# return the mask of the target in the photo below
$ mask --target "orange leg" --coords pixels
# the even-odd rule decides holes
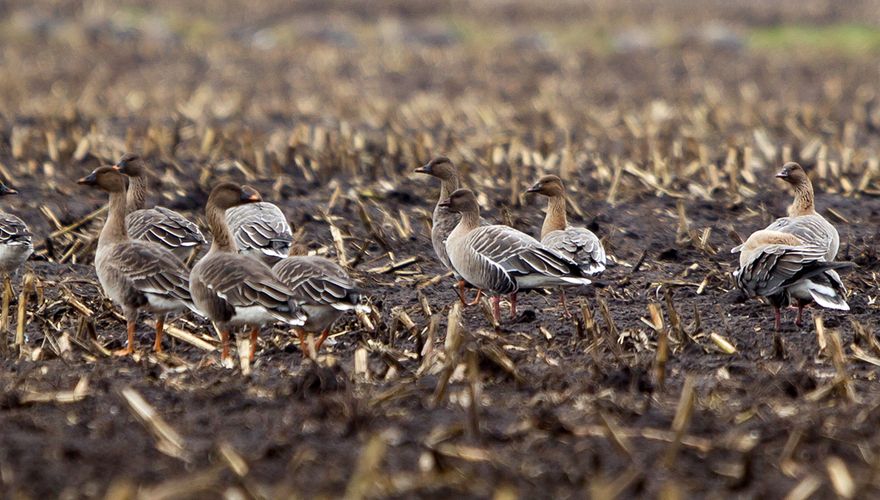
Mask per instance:
[[[220,334],[222,345],[221,360],[225,361],[230,358],[229,349],[229,339],[230,335],[228,329],[220,330]]]
[[[259,330],[259,327],[254,326],[251,330],[250,335],[250,344],[249,361],[253,362],[255,358],[255,355]]]
[[[464,304],[467,306],[471,306],[479,304],[480,300],[482,296],[482,289],[478,289],[475,297],[473,301]]]
[[[156,327],[156,335],[154,345],[154,352],[159,353],[163,353],[162,340],[164,330],[164,323],[165,319],[164,315],[157,318]]]
[[[299,340],[301,345],[301,349],[304,354],[308,353],[308,348],[306,344],[306,334],[304,330],[299,328],[295,328],[294,330]]]
[[[560,295],[560,300],[561,306],[563,310],[563,317],[567,318],[571,318],[572,316],[567,306],[564,289],[562,289]]]
[[[330,328],[326,328],[322,333],[315,345],[315,349],[317,353],[321,346],[328,336],[330,332]]]
[[[515,291],[514,293],[510,294],[508,298],[509,298],[510,306],[510,312],[511,318],[515,318],[516,316],[517,300],[517,294]]]
[[[457,284],[457,291],[461,304],[465,306],[468,304],[465,298],[465,281],[462,279],[460,279]]]
[[[135,328],[136,326],[135,321],[127,321],[127,344],[126,348],[114,351],[113,354],[116,356],[127,356],[131,355],[134,351],[134,341]]]
[[[496,295],[492,297],[493,313],[493,317],[496,323],[500,324],[501,320],[500,305],[501,296]]]

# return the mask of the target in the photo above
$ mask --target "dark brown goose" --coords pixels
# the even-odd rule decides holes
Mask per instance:
[[[581,269],[585,275],[593,275],[603,272],[606,267],[606,256],[605,251],[598,237],[586,228],[571,226],[567,222],[565,191],[564,184],[558,176],[552,175],[547,175],[538,180],[527,192],[542,195],[549,198],[549,203],[541,231],[541,243],[578,263]],[[563,288],[560,292],[560,299],[565,314],[569,315],[565,302],[565,293]]]
[[[147,194],[147,167],[142,159],[132,154],[124,154],[114,167],[130,178],[127,194],[127,211],[126,222],[129,236],[134,239],[149,241],[162,245],[172,251],[180,258],[185,258],[195,248],[207,242],[196,225],[178,213],[165,207],[157,206],[148,209],[144,208]]]
[[[305,333],[321,333],[315,345],[316,352],[326,339],[334,322],[347,311],[370,312],[369,306],[360,303],[361,295],[352,279],[341,266],[325,258],[314,256],[300,255],[300,250],[295,244],[291,250],[291,255],[275,264],[273,270],[280,279],[292,289],[294,298],[301,303],[308,319],[304,325],[296,328],[304,353],[306,349],[305,340]]]
[[[464,279],[483,290],[510,295],[511,315],[515,315],[516,293],[522,290],[584,285],[591,283],[576,262],[547,247],[530,236],[508,226],[500,225],[479,226],[479,207],[474,193],[466,189],[459,189],[441,203],[452,212],[461,214],[461,220],[449,236],[446,245],[451,264]],[[496,294],[493,298],[495,319],[500,321],[499,298]]]
[[[12,277],[33,252],[32,236],[27,225],[18,217],[4,212],[0,212],[0,273],[6,276]],[[0,196],[17,195],[17,191],[0,182]]]
[[[276,276],[272,270],[260,260],[237,253],[226,219],[226,209],[250,203],[257,203],[261,201],[259,193],[251,187],[225,182],[215,186],[208,199],[206,210],[207,221],[213,238],[210,250],[193,268],[190,274],[190,287],[196,307],[214,323],[223,342],[222,359],[229,359],[229,341],[231,329],[241,326],[250,327],[250,359],[254,358],[259,329],[266,323],[282,322],[294,326],[301,326],[305,324],[306,317],[301,307],[293,298],[293,291]]]
[[[127,324],[127,347],[114,353],[118,355],[130,355],[134,350],[134,337],[138,310],[143,309],[153,312],[157,318],[154,351],[162,352],[161,342],[166,314],[187,308],[194,309],[188,286],[188,271],[183,263],[167,249],[152,242],[129,239],[125,222],[126,207],[125,178],[110,165],[97,169],[87,176],[79,180],[79,184],[95,187],[109,193],[110,200],[108,217],[100,234],[95,259],[95,267],[99,281],[106,295],[123,309]]]

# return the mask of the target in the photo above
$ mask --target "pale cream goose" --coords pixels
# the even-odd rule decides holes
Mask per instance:
[[[32,236],[28,227],[19,217],[0,211],[0,273],[6,276],[12,277],[33,252]],[[17,190],[10,188],[0,181],[0,196],[14,195],[19,194]]]
[[[604,248],[597,236],[586,228],[571,226],[567,222],[565,191],[563,181],[556,175],[547,175],[538,180],[527,192],[542,195],[549,198],[549,203],[541,231],[541,243],[578,263],[584,274],[589,275],[595,275],[604,271],[606,267],[606,256]],[[564,313],[568,315],[565,299],[565,291],[561,289],[560,298]]]
[[[207,202],[206,212],[207,220],[213,239],[209,252],[193,268],[190,274],[190,287],[196,307],[214,323],[223,342],[222,359],[229,359],[229,337],[232,329],[241,326],[250,327],[250,359],[254,358],[259,328],[268,323],[282,322],[292,326],[301,326],[305,324],[306,317],[299,303],[293,299],[293,291],[277,277],[273,271],[260,260],[237,253],[225,216],[227,209],[245,204],[261,202],[261,197],[252,187],[225,182],[214,187]]]
[[[179,213],[164,207],[144,208],[147,194],[147,168],[143,160],[134,154],[124,154],[114,167],[130,179],[127,195],[127,204],[128,214],[125,219],[130,238],[154,242],[172,250],[179,258],[186,258],[190,251],[207,242],[196,224],[188,220]]]
[[[499,225],[479,226],[479,206],[473,191],[460,188],[440,203],[452,212],[461,214],[461,219],[447,239],[446,247],[452,266],[466,280],[478,288],[500,294],[510,294],[511,316],[516,314],[516,293],[521,290],[587,285],[591,283],[576,262],[548,248],[530,236],[507,226]],[[500,320],[499,298],[496,294],[493,298],[493,311],[496,320]]]
[[[300,249],[294,244],[291,249],[291,255],[275,264],[273,270],[280,279],[291,288],[294,298],[300,303],[307,316],[307,321],[303,326],[295,328],[305,352],[305,333],[321,333],[315,345],[316,352],[326,339],[334,322],[347,311],[370,312],[369,306],[360,303],[361,295],[352,279],[342,267],[328,259],[316,256],[300,255]]]
[[[148,241],[130,240],[126,228],[125,218],[126,210],[125,177],[110,166],[105,166],[97,169],[87,176],[79,180],[79,184],[95,187],[109,193],[110,200],[108,216],[100,234],[95,259],[95,268],[100,283],[105,293],[113,302],[122,307],[127,324],[127,348],[116,351],[116,355],[130,355],[134,350],[134,337],[138,311],[144,309],[153,312],[157,318],[154,350],[160,353],[165,318],[168,313],[182,310],[186,308],[194,309],[188,286],[188,271],[185,266],[172,252],[157,244]]]
[[[845,300],[845,287],[836,271],[852,267],[852,262],[826,262],[827,248],[808,244],[793,234],[770,230],[759,230],[751,235],[741,247],[740,266],[734,274],[737,286],[750,297],[763,297],[774,307],[776,331],[781,327],[780,308],[789,306],[793,300],[798,310],[795,324],[801,327],[803,307],[813,302],[825,308],[847,311],[849,307]]]
[[[415,169],[415,172],[432,176],[441,180],[440,193],[432,215],[431,241],[436,255],[442,264],[453,273],[457,281],[457,291],[462,305],[475,304],[476,300],[470,303],[465,300],[465,282],[451,264],[446,249],[446,242],[449,235],[460,221],[458,215],[451,212],[442,203],[453,192],[461,187],[460,174],[457,168],[450,159],[444,156],[438,156],[422,166]]]
[[[287,256],[293,239],[291,228],[285,216],[278,206],[268,202],[259,202],[233,207],[226,212],[226,221],[233,237],[236,246],[239,252],[259,258],[270,265]]]

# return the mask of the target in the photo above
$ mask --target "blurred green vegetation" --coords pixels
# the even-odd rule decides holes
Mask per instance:
[[[748,39],[749,46],[754,49],[767,50],[816,50],[828,52],[839,52],[853,54],[859,54],[880,51],[880,28],[866,25],[852,24],[832,24],[823,26],[799,25],[780,25],[763,28],[755,27],[749,30]]]

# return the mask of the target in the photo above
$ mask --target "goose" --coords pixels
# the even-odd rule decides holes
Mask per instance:
[[[127,325],[127,343],[125,348],[115,351],[114,355],[127,356],[134,352],[134,336],[139,309],[148,310],[156,315],[156,335],[154,345],[154,352],[162,352],[162,339],[165,318],[168,313],[194,308],[188,285],[188,271],[183,263],[170,251],[161,245],[147,241],[130,239],[125,224],[126,208],[125,177],[111,166],[102,166],[79,180],[79,184],[94,187],[109,193],[109,209],[108,216],[99,236],[95,260],[95,267],[99,282],[106,295],[123,310]]]
[[[548,207],[541,230],[541,243],[578,263],[584,275],[595,275],[604,271],[606,267],[606,256],[605,251],[598,237],[586,228],[570,226],[567,221],[565,191],[563,181],[556,175],[547,175],[538,180],[527,192],[545,196],[549,198]],[[560,300],[564,311],[567,317],[568,313],[565,301],[565,292],[561,289]]]
[[[836,271],[853,267],[851,262],[826,262],[827,248],[809,244],[794,234],[773,230],[759,230],[751,235],[740,248],[740,266],[733,274],[738,287],[750,297],[763,297],[775,308],[775,330],[781,329],[781,317],[780,308],[789,306],[793,299],[798,310],[795,324],[800,327],[802,323],[802,313],[804,306],[813,303],[825,308],[846,311],[850,309],[844,298],[847,290]]]
[[[457,168],[450,159],[444,156],[438,156],[422,166],[415,169],[415,173],[421,173],[438,178],[441,182],[439,198],[432,215],[431,241],[436,255],[442,264],[451,271],[457,280],[457,292],[462,305],[473,305],[478,301],[467,302],[465,298],[465,282],[451,264],[446,249],[446,240],[458,223],[459,217],[441,204],[453,192],[461,187],[460,174]]]
[[[273,264],[288,255],[293,238],[291,228],[285,216],[278,206],[268,202],[258,202],[233,207],[226,212],[226,221],[234,238],[234,242],[239,252],[259,258],[269,265]]]
[[[0,211],[0,271],[6,278],[16,274],[21,265],[26,261],[33,252],[32,235],[27,225],[17,216]],[[0,196],[17,195],[18,191],[0,182]]]
[[[302,307],[307,316],[306,324],[295,328],[305,353],[305,332],[322,333],[315,345],[315,351],[319,349],[329,334],[332,324],[347,311],[370,312],[369,306],[360,303],[361,295],[352,279],[341,266],[330,260],[322,257],[302,255],[298,245],[292,245],[290,255],[275,264],[273,270],[280,280],[292,289],[294,298],[302,303]]]
[[[294,294],[290,287],[283,283],[267,265],[260,260],[237,253],[225,214],[227,209],[249,203],[259,203],[261,198],[258,192],[250,187],[224,182],[215,186],[209,196],[206,208],[206,218],[213,237],[211,246],[207,254],[193,266],[190,276],[190,288],[196,307],[215,324],[222,342],[221,360],[229,360],[229,341],[231,329],[241,326],[250,328],[250,360],[254,359],[259,328],[268,323],[281,322],[293,326],[303,326],[307,318],[299,304],[292,298]]]
[[[440,204],[454,213],[461,214],[461,219],[447,238],[446,247],[451,265],[463,278],[478,288],[478,296],[483,289],[499,294],[510,294],[511,316],[516,314],[516,293],[521,290],[568,286],[587,285],[591,283],[577,263],[544,245],[527,234],[503,225],[479,226],[479,206],[473,192],[467,189],[458,189]],[[496,321],[500,321],[499,298],[496,294],[493,298],[493,311]]]
[[[836,258],[840,244],[839,235],[835,227],[815,210],[813,185],[803,169],[798,163],[790,162],[785,164],[776,176],[792,186],[795,194],[793,201],[787,211],[788,217],[779,218],[764,229],[794,235],[806,244],[819,247],[825,249],[824,257],[826,261],[831,262]],[[733,253],[741,252],[743,245],[732,248]]]
[[[136,155],[128,153],[122,156],[113,168],[130,178],[127,194],[127,204],[128,214],[125,219],[129,236],[134,239],[149,241],[159,244],[172,251],[180,258],[185,258],[193,249],[207,242],[197,225],[187,219],[177,212],[164,207],[158,206],[148,209],[144,208],[147,192],[147,168],[143,160]]]

